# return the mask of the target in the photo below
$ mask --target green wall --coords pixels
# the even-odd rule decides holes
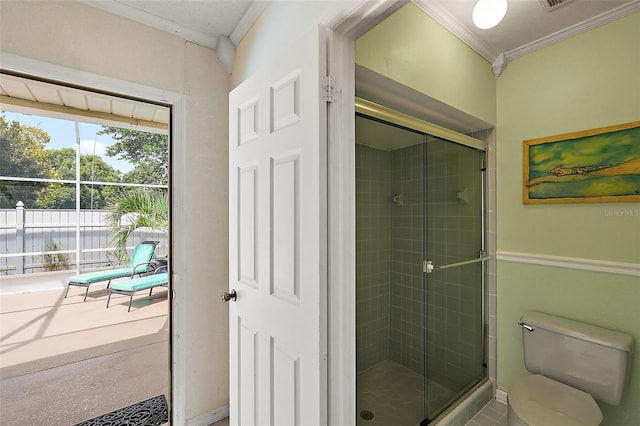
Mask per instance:
[[[523,205],[522,200],[522,140],[548,136],[640,120],[640,12],[631,15],[519,58],[510,63],[497,82],[497,218],[498,253],[507,251],[633,263],[640,263],[640,203],[608,203]],[[613,407],[601,403],[607,425],[640,425],[640,318],[640,281],[638,277],[519,263],[498,261],[498,387],[506,391],[513,381],[526,373],[523,364],[520,330],[516,323],[523,312],[534,309],[622,331],[634,335],[636,342],[631,379],[621,406]]]
[[[496,123],[496,79],[488,62],[415,5],[410,2],[387,18],[356,41],[356,63],[482,120],[488,123]]]
[[[497,217],[498,252],[517,252],[640,264],[640,203],[615,203],[522,205],[522,144],[525,140],[640,120],[640,13],[634,14],[513,60],[497,80],[491,72],[491,65],[414,5],[409,3],[356,41],[356,63],[489,123],[496,123]],[[640,281],[638,277],[502,261],[498,262],[497,338],[498,344],[498,388],[505,391],[515,379],[527,373],[523,364],[520,330],[516,323],[523,312],[536,309],[630,333],[640,343]],[[604,425],[640,425],[640,349],[636,349],[633,360],[632,378],[622,403],[618,408],[601,404],[605,417]]]

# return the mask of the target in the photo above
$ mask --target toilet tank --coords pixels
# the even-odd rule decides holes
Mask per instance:
[[[620,404],[630,368],[633,337],[623,333],[538,312],[527,312],[521,319],[524,349],[525,367],[531,372],[543,375],[588,393],[596,399],[614,405]]]

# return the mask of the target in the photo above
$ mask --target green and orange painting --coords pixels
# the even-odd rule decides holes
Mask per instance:
[[[523,201],[527,203],[640,201],[640,121],[620,125],[539,139],[524,141],[524,174]]]

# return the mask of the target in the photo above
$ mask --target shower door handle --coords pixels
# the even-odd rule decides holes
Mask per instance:
[[[423,266],[423,272],[427,273],[431,273],[436,270],[440,270],[447,269],[460,266],[481,262],[488,260],[490,258],[487,256],[481,256],[481,257],[464,261],[449,264],[438,266],[439,265],[434,265],[432,261],[424,261]]]

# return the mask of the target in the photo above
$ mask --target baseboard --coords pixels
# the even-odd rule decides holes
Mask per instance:
[[[507,403],[507,392],[504,391],[499,389],[496,389],[496,393],[495,397],[497,401],[506,405]]]
[[[186,426],[208,426],[219,421],[229,417],[229,405],[215,409],[215,410],[201,415],[187,420]]]

